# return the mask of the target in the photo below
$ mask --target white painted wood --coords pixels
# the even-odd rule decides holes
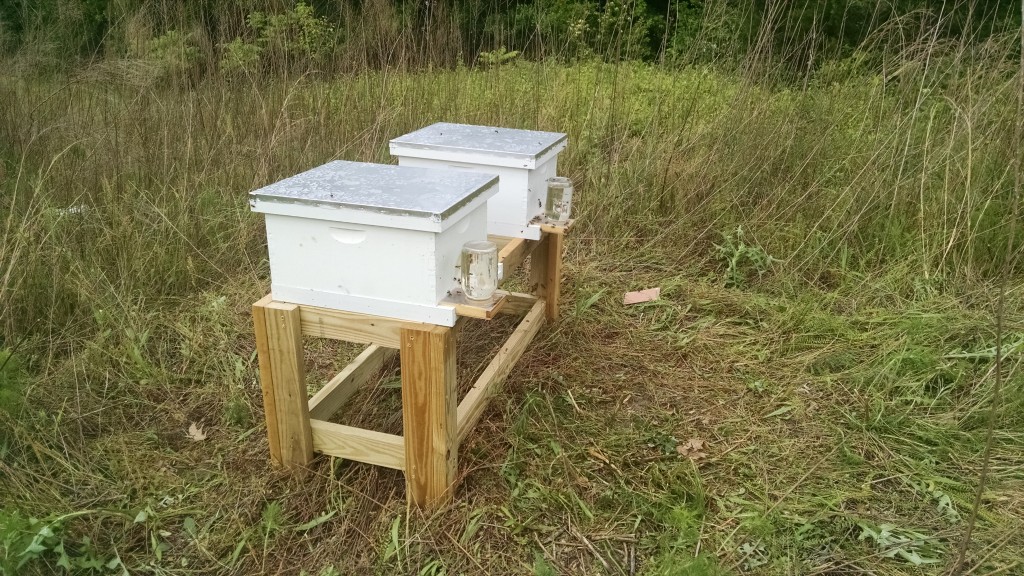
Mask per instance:
[[[458,219],[457,214],[493,195],[494,177],[462,171],[423,169],[357,162],[332,161],[251,192],[251,206],[256,212],[277,213],[297,205],[308,209],[304,217],[316,217],[337,221],[440,231]],[[420,221],[425,221],[439,226],[422,229]]]
[[[364,190],[356,193],[345,188],[351,182],[339,177],[323,182],[315,179],[312,186],[328,186],[308,195],[294,180],[284,194],[274,195],[274,189],[255,192],[253,210],[265,213],[273,295],[274,300],[453,327],[457,316],[451,308],[438,304],[459,286],[461,249],[466,241],[487,239],[487,201],[496,191],[494,179],[472,174],[473,180],[451,178],[452,171],[424,170],[387,166],[391,186],[415,191],[418,182],[424,194],[440,194],[443,198],[424,199],[411,193],[407,206],[392,196],[387,210],[352,206],[356,200],[375,207],[381,203],[376,196]],[[322,200],[325,193],[344,199],[344,206]],[[469,182],[461,192],[445,189],[445,185]],[[423,173],[435,173],[433,181],[423,181]],[[427,206],[426,213],[412,209]]]
[[[433,124],[390,140],[392,155],[444,160],[460,159],[472,163],[482,163],[499,166],[533,169],[539,166],[552,155],[556,155],[567,145],[567,135],[561,133],[488,126],[446,123]]]
[[[450,327],[455,325],[457,317],[453,308],[439,305],[431,306],[367,297],[304,289],[295,287],[271,284],[272,298],[277,301],[308,305],[416,322],[420,322]]]
[[[567,140],[565,134],[511,129],[440,123],[394,139],[390,144],[390,153],[398,158],[399,166],[427,168],[444,168],[454,171],[467,171],[497,175],[499,179],[499,191],[488,202],[488,234],[540,240],[540,229],[529,224],[541,216],[546,198],[546,179],[557,175],[557,156],[565,148]]]

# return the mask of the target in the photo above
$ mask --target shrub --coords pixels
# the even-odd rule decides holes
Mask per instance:
[[[322,63],[335,46],[336,28],[324,17],[318,17],[312,7],[302,1],[291,10],[277,14],[268,14],[261,11],[249,13],[246,22],[254,37],[248,41],[242,38],[237,38],[222,46],[223,51],[220,63],[222,68],[230,72],[250,71],[259,64],[289,69],[293,67],[310,68]]]

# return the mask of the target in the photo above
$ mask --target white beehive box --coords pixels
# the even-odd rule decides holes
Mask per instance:
[[[443,168],[495,174],[500,177],[499,191],[488,203],[488,232],[493,235],[539,239],[541,231],[535,220],[542,215],[546,196],[546,179],[556,176],[558,154],[567,146],[567,134],[559,133],[445,123],[438,123],[390,140],[390,153],[398,158],[399,165],[406,166]]]
[[[466,241],[486,239],[486,203],[497,191],[497,177],[485,174],[340,161],[331,162],[250,193],[251,210],[265,214],[271,272],[271,296],[276,300],[450,326],[457,320],[452,308],[438,305],[451,290],[459,287],[461,248]]]

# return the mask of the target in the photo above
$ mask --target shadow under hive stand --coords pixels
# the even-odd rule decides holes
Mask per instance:
[[[315,452],[405,471],[408,501],[422,507],[434,507],[451,501],[455,487],[458,449],[480,418],[488,402],[544,324],[557,319],[564,235],[570,227],[542,225],[541,239],[490,237],[498,246],[504,280],[530,258],[530,294],[499,291],[491,302],[481,306],[459,298],[447,298],[438,304],[454,312],[456,321],[440,323],[410,321],[388,316],[347,311],[310,304],[280,301],[269,294],[253,304],[253,316],[271,459],[277,464],[298,469],[311,463]],[[400,356],[402,388],[403,436],[328,422],[329,418],[396,353]],[[457,335],[463,321],[488,321],[498,314],[521,315],[521,321],[462,399],[457,398],[456,369]],[[307,393],[302,344],[303,335],[367,344],[367,348],[310,399]]]

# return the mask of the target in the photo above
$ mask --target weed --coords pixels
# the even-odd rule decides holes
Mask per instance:
[[[509,51],[504,47],[488,52],[481,52],[478,56],[478,60],[481,65],[488,66],[496,66],[512,62],[522,54],[515,50]]]
[[[115,554],[108,556],[98,552],[88,536],[75,538],[66,532],[66,524],[78,517],[101,514],[95,510],[89,510],[60,515],[52,515],[43,519],[24,516],[14,509],[0,509],[0,574],[15,574],[36,562],[48,564],[71,572],[94,573],[127,573],[122,564],[120,557]]]
[[[879,548],[882,556],[888,558],[894,558],[898,557],[916,566],[938,563],[939,559],[933,556],[936,552],[932,539],[916,531],[885,523],[876,526],[866,523],[859,523],[863,531],[857,539],[871,541]]]
[[[725,286],[730,287],[741,287],[746,283],[748,274],[755,271],[759,278],[769,270],[772,264],[777,261],[769,255],[760,246],[747,244],[742,226],[738,226],[735,231],[722,233],[722,244],[715,244],[718,258],[726,265],[725,278]]]

